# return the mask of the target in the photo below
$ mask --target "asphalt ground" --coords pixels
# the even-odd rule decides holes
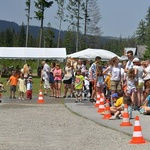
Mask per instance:
[[[57,99],[52,97],[44,96],[44,103],[38,105],[38,95],[34,96],[32,100],[27,100],[9,99],[9,97],[3,97],[3,101],[0,105],[0,119],[1,117],[0,126],[0,150],[86,150],[95,150],[99,149],[108,150],[114,149],[121,150],[135,150],[133,149],[139,150],[143,149],[148,150],[150,149],[150,145],[149,143],[150,139],[149,134],[149,122],[150,124],[149,116],[143,116],[136,111],[132,113],[134,118],[138,114],[140,118],[140,123],[142,127],[142,133],[145,140],[147,141],[146,144],[129,144],[130,139],[131,141],[133,131],[134,123],[134,119],[130,120],[133,126],[129,127],[120,127],[121,120],[103,120],[101,115],[97,112],[97,108],[94,107],[94,104],[86,100],[81,103],[75,103],[75,98]]]

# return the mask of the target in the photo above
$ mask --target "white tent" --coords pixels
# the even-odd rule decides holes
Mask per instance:
[[[91,49],[89,48],[84,50],[71,54],[67,55],[67,57],[76,58],[80,58],[93,59],[97,56],[100,56],[101,57],[103,61],[109,60],[114,57],[117,56],[120,60],[121,58],[119,56],[112,52],[107,50],[101,49]]]
[[[19,59],[65,59],[66,57],[66,48],[39,48],[23,47],[0,47],[0,58],[4,58]]]

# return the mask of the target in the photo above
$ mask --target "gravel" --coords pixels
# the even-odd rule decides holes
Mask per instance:
[[[150,149],[150,144],[129,144],[131,137],[128,135],[121,132],[117,131],[111,129],[100,125],[100,124],[90,120],[78,115],[67,109],[63,103],[62,104],[63,100],[58,100],[50,98],[47,103],[43,104],[38,104],[34,102],[32,103],[25,102],[9,103],[8,101],[0,104],[0,119],[1,117],[0,126],[0,150],[99,150],[97,149],[106,150],[110,150],[114,149],[121,150],[139,150],[143,149],[148,150]]]

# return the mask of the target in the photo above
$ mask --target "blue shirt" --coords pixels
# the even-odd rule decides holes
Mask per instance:
[[[148,95],[146,99],[148,102],[148,107],[150,107],[150,95]]]

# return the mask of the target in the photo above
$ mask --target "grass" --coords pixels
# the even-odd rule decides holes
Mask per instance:
[[[40,77],[36,77],[35,79],[33,76],[33,92],[32,90],[33,94],[34,95],[38,95],[39,94],[40,84]],[[10,85],[6,86],[7,80],[9,78],[0,78],[0,82],[4,82],[3,83],[5,86],[6,93],[3,93],[3,96],[9,96],[9,86]],[[17,89],[16,96],[18,96],[19,92],[18,91],[18,87]]]
[[[40,77],[33,77],[33,88],[32,93],[33,91],[33,96],[35,96],[36,94],[36,97],[39,93],[40,87]],[[4,82],[3,83],[5,86],[6,93],[3,93],[3,96],[9,96],[9,95],[10,91],[9,93],[10,89],[9,91],[9,86],[10,85],[6,86],[7,80],[9,78],[4,78],[3,76],[1,79],[0,77],[0,82]],[[19,92],[18,91],[18,87],[17,89],[16,96],[18,97]],[[61,89],[62,92],[61,93],[63,94],[63,83],[61,88],[62,90]],[[44,93],[44,88],[42,88],[42,92]]]

